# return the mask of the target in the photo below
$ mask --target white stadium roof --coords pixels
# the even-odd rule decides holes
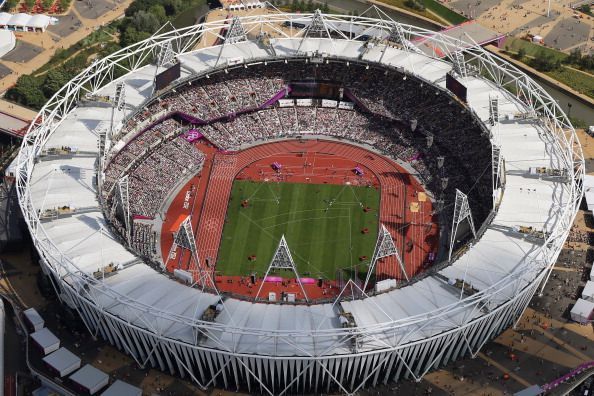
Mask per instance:
[[[468,105],[483,122],[489,119],[488,99],[498,97],[500,122],[490,129],[500,146],[506,167],[506,185],[499,210],[482,236],[454,263],[411,285],[368,298],[336,304],[296,305],[256,304],[231,298],[225,300],[224,309],[209,326],[208,335],[200,339],[199,348],[221,348],[241,354],[275,356],[337,355],[351,353],[350,343],[341,340],[341,327],[338,316],[339,309],[352,313],[359,330],[374,333],[360,344],[359,352],[372,351],[395,342],[404,343],[434,336],[468,323],[511,299],[543,273],[543,268],[534,264],[550,260],[543,255],[543,239],[528,238],[514,231],[514,227],[529,226],[554,234],[571,217],[573,208],[572,184],[546,178],[530,178],[526,176],[530,167],[565,168],[564,151],[550,140],[547,125],[536,119],[514,119],[518,113],[527,114],[527,107],[504,89],[478,75],[461,78],[468,90]],[[84,212],[39,223],[39,239],[46,238],[69,259],[62,262],[61,274],[82,272],[90,275],[108,262],[123,265],[134,262],[134,256],[109,231],[101,212],[93,179],[93,159],[88,153],[97,154],[97,136],[94,130],[100,122],[110,122],[111,110],[98,107],[74,107],[44,143],[45,147],[75,146],[87,154],[39,161],[33,168],[26,187],[33,211],[64,205],[83,208]],[[70,275],[64,278],[83,296],[123,321],[171,340],[194,344],[196,339],[195,325],[209,305],[216,303],[219,297],[179,283],[142,263],[122,269],[84,292]],[[375,46],[365,53],[362,60],[390,65],[445,88],[445,76],[452,68],[452,63],[392,47]],[[260,61],[271,57],[270,52],[260,44],[248,41],[222,47],[211,47],[179,55],[183,79],[236,59]],[[361,59],[362,41],[307,38],[274,38],[271,43],[278,58],[310,53],[320,53],[353,61]],[[139,109],[151,98],[156,66],[150,65],[136,69],[131,74],[107,84],[96,94],[114,97],[117,82],[124,82],[126,89],[126,104]],[[485,297],[487,302],[480,308],[472,304],[462,304],[460,290],[449,285],[445,280],[463,279],[481,293],[472,298]],[[122,121],[125,112],[114,111],[115,124]],[[396,338],[393,328],[402,325],[403,330]],[[511,273],[518,282],[509,282]]]
[[[58,205],[72,205],[76,207],[95,207],[96,211],[51,221],[43,225],[45,231],[61,251],[67,251],[80,270],[91,273],[101,267],[101,258],[122,264],[135,258],[116,239],[97,232],[107,228],[96,199],[96,188],[91,181],[94,158],[74,156],[68,159],[43,160],[34,168],[30,190],[35,207],[40,209]],[[505,195],[493,224],[509,227],[525,225],[538,229],[555,227],[557,216],[552,208],[566,206],[569,195],[557,182],[541,179],[529,179],[511,171],[527,171],[529,167],[560,167],[559,159],[552,155],[543,158],[547,145],[540,137],[542,126],[519,120],[499,124],[498,132],[508,172]],[[467,279],[479,291],[489,287],[523,265],[529,265],[530,255],[540,243],[491,227],[474,246],[458,261],[442,270],[441,274],[450,279]],[[421,314],[457,302],[459,296],[455,289],[444,288],[442,281],[429,277],[411,287],[396,290],[384,295],[342,304],[347,311],[353,312],[357,323],[364,327]],[[107,284],[117,283],[124,293],[145,304],[167,306],[172,313],[184,315],[196,311],[195,319],[217,298],[178,283],[145,266],[133,266],[108,279]],[[50,138],[46,146],[54,147],[66,144],[76,129],[76,146],[97,151],[92,128],[100,121],[109,120],[111,112],[77,107]],[[388,48],[383,58],[385,63],[402,67],[440,85],[445,85],[445,74],[452,68],[449,64],[417,54],[407,54],[395,48]],[[468,101],[482,120],[488,118],[488,109],[483,104],[491,97],[499,97],[501,118],[524,111],[508,94],[497,89],[488,81],[475,77],[468,77],[463,81],[469,88]],[[270,320],[281,307],[229,300],[225,304],[227,310],[243,312],[244,317],[233,317],[237,325],[266,330],[281,330],[287,322]],[[154,66],[147,66],[135,73],[133,78],[126,79],[126,102],[139,108],[152,92],[150,88],[154,75]],[[323,40],[309,40],[301,45],[304,51],[334,53],[353,58],[358,57],[360,42],[330,42]],[[295,310],[295,321],[300,324],[312,322],[314,330],[322,318],[327,328],[339,327],[338,318],[328,304],[329,312],[317,306]],[[210,48],[180,56],[182,64],[198,73],[213,68],[218,48]],[[266,56],[266,51],[254,43],[248,42],[225,49],[222,54],[230,58]],[[300,39],[284,39],[277,42],[277,56],[289,55],[299,47]],[[161,329],[173,337],[187,341],[180,330],[165,321]],[[252,344],[253,353],[264,353],[267,346],[254,340]],[[110,84],[100,91],[100,95],[115,95],[115,84]],[[467,313],[459,312],[449,319],[456,322],[472,313],[470,307]],[[310,340],[302,339],[299,348],[314,348]],[[229,320],[229,315],[221,314],[215,320],[225,325]],[[368,54],[369,60],[379,59],[381,53],[379,49]],[[424,334],[444,329],[440,326],[425,328]],[[379,313],[377,306],[386,306],[388,316]],[[171,303],[178,299],[186,304]],[[245,349],[251,344],[241,343]],[[136,315],[130,310],[130,319]],[[535,190],[528,194],[524,189]],[[197,308],[194,301],[201,301]],[[76,186],[77,194],[71,193]],[[116,303],[112,310],[118,311]]]

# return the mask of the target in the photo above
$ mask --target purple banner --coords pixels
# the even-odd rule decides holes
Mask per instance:
[[[291,92],[291,87],[287,86],[281,90],[270,99],[268,100],[258,108],[263,109],[271,106],[287,95]]]
[[[192,143],[202,138],[204,136],[196,129],[190,129],[190,130],[183,134],[183,137],[187,142]]]
[[[155,220],[153,219],[155,218],[142,215],[137,214],[133,215],[133,220]]]
[[[187,114],[178,111],[173,114],[184,121],[197,125],[203,125],[207,124],[207,122],[203,120]]]

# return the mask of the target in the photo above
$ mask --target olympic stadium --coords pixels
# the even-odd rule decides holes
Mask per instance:
[[[108,341],[139,363],[189,379],[205,389],[212,386],[271,394],[338,392],[352,394],[363,388],[404,378],[419,380],[428,372],[462,356],[475,356],[487,342],[519,319],[535,293],[544,286],[571,227],[581,199],[584,161],[576,134],[564,113],[547,93],[522,72],[473,43],[396,22],[372,8],[374,15],[274,14],[235,18],[164,32],[93,63],[50,100],[27,133],[17,160],[18,198],[42,265],[62,302],[79,314],[89,332]]]

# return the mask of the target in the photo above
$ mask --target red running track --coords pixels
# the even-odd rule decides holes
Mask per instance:
[[[338,169],[347,169],[356,164],[362,167],[368,176],[364,181],[369,184],[379,185],[381,190],[379,221],[387,227],[403,257],[408,277],[414,276],[426,266],[431,264],[430,255],[436,251],[438,242],[438,227],[432,214],[432,202],[424,197],[424,187],[399,165],[384,157],[360,147],[345,143],[325,140],[289,140],[264,144],[233,153],[218,152],[211,147],[198,147],[208,155],[202,174],[192,179],[177,195],[168,209],[161,236],[161,246],[163,257],[167,257],[172,244],[172,234],[187,215],[192,213],[198,251],[203,264],[208,261],[208,270],[214,270],[233,181],[237,178],[269,179],[277,176],[263,165],[276,161],[285,164],[297,156],[304,167],[293,164],[283,171],[282,181],[343,184],[358,179],[347,172],[339,174],[328,169],[330,163]],[[405,278],[395,258],[391,257],[379,262],[376,269],[377,278]],[[175,268],[189,269],[190,259],[179,249],[175,258],[168,261],[167,269],[171,271]],[[242,282],[227,282],[218,284],[219,289],[243,293],[248,287]],[[317,294],[315,290],[306,290],[311,299],[310,293]],[[328,289],[323,296],[328,297]]]

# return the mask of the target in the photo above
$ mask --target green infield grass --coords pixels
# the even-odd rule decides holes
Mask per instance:
[[[261,276],[265,273],[281,238],[284,234],[300,276],[321,277],[334,280],[339,269],[343,269],[349,277],[355,269],[364,278],[367,266],[359,261],[361,256],[371,258],[377,237],[380,192],[373,187],[356,187],[344,185],[235,181],[232,189],[216,267],[217,273],[224,275],[247,275],[254,272]],[[292,275],[281,270],[280,274],[289,277]],[[255,260],[248,260],[251,255],[257,256]],[[367,212],[363,211],[366,206],[372,209]],[[243,201],[247,201],[247,207],[242,207]],[[367,227],[368,233],[361,232]]]

